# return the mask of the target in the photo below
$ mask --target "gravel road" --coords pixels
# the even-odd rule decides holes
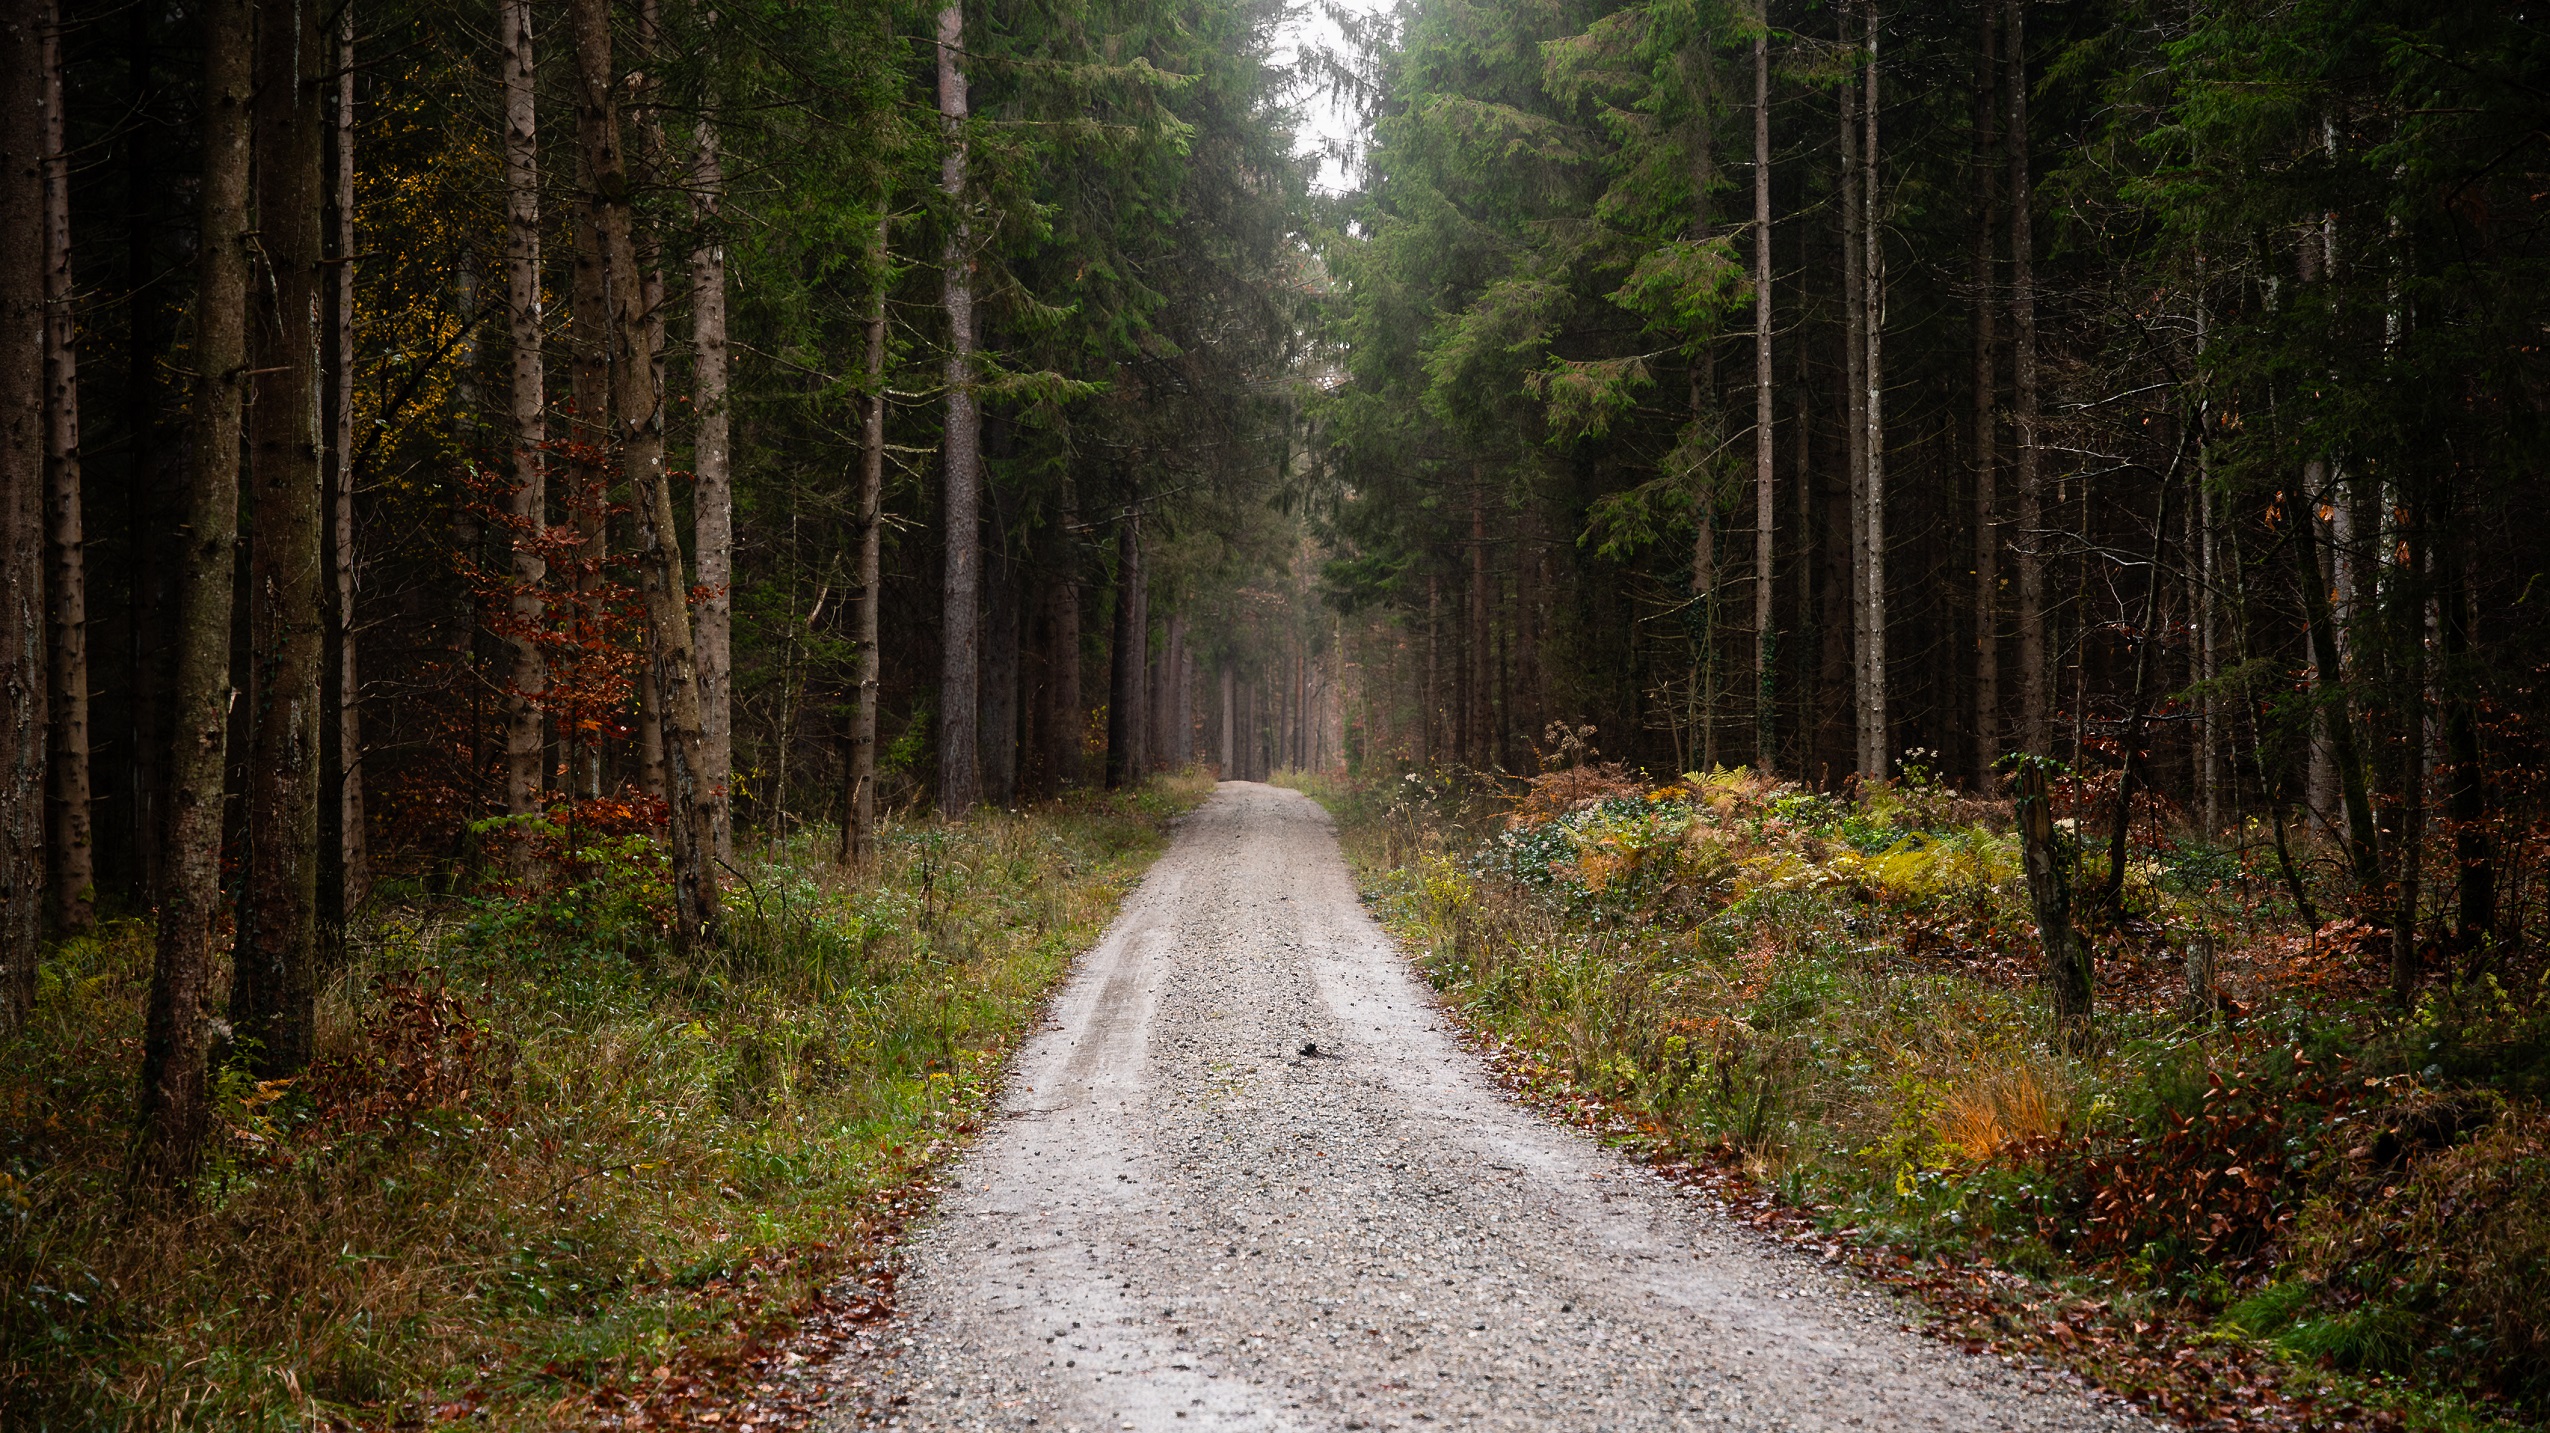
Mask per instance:
[[[2065,1381],[1965,1356],[1903,1331],[1892,1298],[1779,1246],[1588,1140],[1508,1104],[1453,1036],[1429,991],[1360,906],[1325,812],[1297,792],[1227,782],[1194,814],[1056,1001],[1049,1024],[1019,1055],[1001,1111],[954,1171],[939,1211],[906,1245],[900,1318],[825,1374],[843,1388],[827,1429],[1566,1429],[2147,1429]]]

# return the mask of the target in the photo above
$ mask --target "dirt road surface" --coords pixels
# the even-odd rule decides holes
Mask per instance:
[[[1084,1430],[2128,1429],[2149,1427],[2063,1381],[1962,1355],[1906,1332],[1893,1299],[1771,1242],[1585,1138],[1514,1108],[1458,1043],[1423,982],[1360,906],[1325,812],[1297,792],[1228,782],[1194,814],[1057,999],[1046,1029],[1021,1051],[999,1114],[957,1168],[938,1214],[906,1246],[901,1317],[830,1375],[866,1391],[840,1400],[828,1428]]]

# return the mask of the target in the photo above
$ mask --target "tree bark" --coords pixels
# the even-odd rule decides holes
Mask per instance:
[[[1491,634],[1490,617],[1490,574],[1484,476],[1474,464],[1469,499],[1468,583],[1466,648],[1469,654],[1469,722],[1465,732],[1466,762],[1481,769],[1494,766],[1493,713],[1488,665]],[[1297,724],[1301,717],[1300,702],[1294,702]]]
[[[644,391],[651,402],[658,473],[664,466],[667,330],[663,237],[654,225],[639,223],[633,205],[636,177],[632,174],[626,227],[634,256],[640,325],[635,348],[650,379]],[[636,66],[625,82],[635,102],[630,111],[638,142],[637,171],[652,179],[668,173],[667,150],[658,110],[662,82],[656,67],[659,56],[658,0],[636,0]],[[656,655],[662,642],[654,630],[654,609],[650,604],[645,635],[652,680],[641,681],[639,722],[641,787],[649,796],[672,801],[674,758],[669,748],[680,739],[667,729],[669,697]],[[647,583],[648,531],[652,515],[640,483],[629,484],[642,601]],[[675,584],[681,586],[686,614],[690,605],[676,528],[669,528]],[[695,679],[698,659],[696,613],[691,616],[690,643]],[[632,405],[615,400],[616,417],[623,426],[631,422]],[[703,863],[715,858],[714,844],[703,848]],[[625,372],[615,370],[615,384],[630,382]],[[624,463],[631,452],[624,440],[620,449]],[[626,301],[615,288],[614,300]]]
[[[1232,660],[1221,658],[1221,774],[1221,780],[1239,780],[1238,752],[1232,751],[1232,708],[1239,700],[1239,689],[1232,679]]]
[[[195,306],[190,480],[181,555],[161,895],[139,1096],[141,1138],[136,1172],[145,1190],[165,1192],[187,1184],[198,1167],[207,1124],[213,924],[221,901],[221,854],[228,719],[231,704],[232,616],[239,502],[242,399],[247,378],[246,307],[252,249],[248,207],[253,8],[251,0],[206,0],[201,13],[204,69],[198,272]],[[0,85],[24,68],[0,53]],[[16,405],[0,405],[0,440],[11,431],[5,426]],[[0,457],[15,452],[1,440]]]
[[[503,147],[507,210],[507,287],[511,353],[511,466],[510,515],[512,519],[511,668],[507,733],[507,811],[520,817],[539,809],[544,783],[546,664],[538,633],[545,611],[546,561],[537,539],[546,529],[546,411],[535,58],[530,0],[500,0],[498,21],[505,108]]]
[[[1139,506],[1128,509],[1118,527],[1117,585],[1112,643],[1105,784],[1109,790],[1140,783],[1145,769],[1142,732],[1146,662],[1147,617]]]
[[[37,6],[20,5],[0,14],[0,201],[0,363],[0,722],[5,722],[7,749],[0,770],[0,1031],[22,1029],[33,1009],[44,906],[47,725],[46,492],[44,102],[44,17]]]
[[[1859,113],[1859,77],[1855,72],[1845,77],[1839,90],[1842,263],[1846,395],[1845,413],[1847,564],[1851,623],[1849,684],[1852,767],[1864,772],[1867,746],[1866,656],[1870,641],[1866,519],[1868,466],[1867,373],[1868,284],[1865,276],[1867,209],[1860,149],[1864,138]],[[1857,50],[1847,9],[1836,16],[1845,50]]]
[[[1078,514],[1066,482],[1055,531],[1047,628],[1048,708],[1045,723],[1050,781],[1056,791],[1082,782],[1086,717],[1082,697],[1080,554],[1073,532]]]
[[[986,554],[983,584],[983,649],[981,654],[977,744],[982,800],[996,808],[1010,808],[1017,800],[1018,750],[1017,741],[1020,614],[1016,572],[996,517],[993,544]]]
[[[324,338],[325,437],[330,563],[326,632],[332,654],[323,670],[322,906],[329,929],[341,937],[345,922],[369,892],[369,876],[356,613],[358,554],[355,497],[354,367],[356,286],[354,113],[355,67],[353,11],[350,5],[339,11],[335,47],[327,235],[327,325]]]
[[[870,866],[875,854],[875,753],[881,678],[880,623],[881,510],[886,412],[885,370],[888,220],[880,214],[870,253],[872,290],[866,323],[864,371],[866,399],[862,438],[862,459],[857,513],[856,600],[853,635],[857,653],[857,694],[852,733],[842,863],[856,870]]]
[[[2428,564],[2431,556],[2425,515],[2427,482],[2412,478],[2402,495],[2396,512],[2399,561],[2392,571],[2397,587],[2392,604],[2401,628],[2395,640],[2397,705],[2406,715],[2398,744],[2400,775],[2393,846],[2397,861],[2390,914],[2391,993],[2394,1004],[2406,1009],[2413,1001],[2422,965],[2418,936],[2427,812],[2430,731],[2427,714],[2435,709],[2430,669]]]
[[[938,807],[943,816],[963,816],[978,802],[977,731],[980,467],[979,415],[974,394],[972,248],[967,214],[967,81],[962,65],[963,9],[951,3],[937,13],[938,97],[944,147],[940,185],[948,206],[948,234],[942,253],[942,305],[949,325],[944,368],[945,403],[943,524],[942,655]]]
[[[1195,662],[1188,644],[1188,628],[1184,616],[1175,616],[1171,621],[1172,675],[1171,712],[1172,766],[1181,770],[1196,759],[1193,734],[1194,716],[1192,697]]]
[[[183,565],[172,536],[183,521],[181,457],[172,451],[164,422],[160,357],[167,340],[162,306],[139,297],[158,291],[163,271],[157,250],[163,212],[172,199],[161,179],[166,158],[158,135],[138,125],[127,125],[122,141],[122,171],[129,195],[123,224],[124,316],[121,408],[132,453],[124,468],[124,510],[121,528],[131,563],[130,610],[122,653],[128,699],[123,737],[130,761],[117,833],[137,901],[155,908],[161,902],[161,839],[165,816],[172,629],[177,600],[175,574]],[[136,5],[125,14],[124,79],[137,110],[158,111],[155,14]]]
[[[1999,623],[2000,549],[1998,466],[1995,210],[1998,133],[1995,98],[1999,61],[1997,50],[1999,31],[1992,6],[1982,11],[1972,122],[1973,218],[1971,265],[1973,354],[1974,570],[1972,617],[1974,636],[1974,772],[1979,783],[1989,783],[2001,754],[2000,629]]]
[[[2048,989],[2058,1038],[2075,1052],[2088,1048],[2093,997],[2091,961],[2071,920],[2071,862],[2054,825],[2046,775],[2042,764],[2031,762],[2020,768],[2017,781],[2017,802],[2024,866],[2039,934],[2042,963],[2041,975]]]
[[[2052,742],[2047,641],[2045,626],[2045,580],[2032,225],[2031,147],[2027,120],[2028,86],[2023,0],[2005,0],[2003,37],[2008,117],[2004,138],[2008,168],[2012,397],[2018,513],[2014,547],[2017,568],[2016,657],[2020,689],[2020,747],[2030,755],[2049,756]]]
[[[80,424],[70,218],[70,161],[66,146],[59,0],[41,0],[36,21],[42,53],[42,104],[45,489],[48,537],[47,560],[50,815],[48,860],[55,926],[63,934],[83,933],[94,927],[95,878],[90,771],[88,634],[81,480]]]
[[[2497,874],[2488,827],[2486,776],[2472,686],[2475,674],[2469,671],[2471,612],[2459,517],[2449,491],[2437,505],[2444,524],[2434,548],[2439,580],[2441,686],[2444,696],[2444,756],[2449,768],[2448,810],[2458,876],[2457,945],[2464,953],[2479,952],[2483,960],[2496,927]]]
[[[1522,767],[1543,733],[1543,685],[1540,642],[1544,610],[1540,509],[1527,489],[1517,516],[1515,563],[1516,605],[1514,623],[1515,678],[1514,710],[1509,723],[1514,730],[1516,766]]]
[[[598,654],[608,627],[604,587],[609,548],[609,452],[612,425],[610,276],[603,246],[599,190],[588,153],[579,153],[579,191],[575,199],[570,329],[569,509],[577,531],[575,650]],[[598,797],[602,790],[604,713],[588,709],[575,712],[571,728],[572,758],[580,767],[570,777],[581,796]],[[578,103],[579,128],[587,122]]]
[[[722,163],[717,132],[710,117],[698,120],[692,185],[702,235],[689,257],[693,319],[696,432],[694,462],[693,518],[701,599],[698,616],[698,661],[704,742],[701,781],[713,800],[714,847],[718,860],[731,864],[733,856],[732,783],[732,635],[733,531],[730,433],[728,328],[725,283],[725,252],[719,228],[723,196]]]
[[[1441,701],[1440,660],[1440,575],[1430,571],[1427,578],[1426,623],[1426,655],[1423,676],[1424,684],[1418,728],[1417,765],[1421,771],[1430,771],[1442,756],[1439,738]]]
[[[652,676],[653,635],[649,632],[641,635],[650,652],[648,674],[638,682],[639,707],[636,726],[638,754],[638,785],[645,795],[658,800],[668,799],[666,747],[662,687]],[[641,529],[647,519],[641,514],[636,516]],[[637,546],[642,550],[646,544],[641,534]]]
[[[1188,734],[1183,707],[1181,679],[1186,658],[1186,621],[1182,615],[1172,614],[1165,623],[1164,647],[1159,666],[1159,684],[1153,745],[1154,766],[1170,772],[1182,768],[1188,759]]]
[[[1766,774],[1774,769],[1776,736],[1776,632],[1774,627],[1775,449],[1773,335],[1770,89],[1767,34],[1757,31],[1752,46],[1754,88],[1753,157],[1755,331],[1754,335],[1755,439],[1754,634],[1755,768]],[[1757,12],[1757,22],[1767,26],[1767,14]]]
[[[266,277],[257,296],[256,377],[250,414],[250,479],[255,517],[249,544],[250,741],[245,798],[247,848],[230,1010],[234,1031],[260,1078],[290,1075],[308,1064],[315,1013],[319,806],[322,795],[319,709],[324,638],[321,601],[323,529],[318,319],[323,301],[323,164],[329,117],[323,98],[331,55],[316,7],[264,11],[258,20],[255,158],[257,241]]]
[[[2355,593],[2351,554],[2354,545],[2353,506],[2347,499],[2343,478],[2337,483],[2336,500],[2323,503],[2332,486],[2327,461],[2316,456],[2305,461],[2302,471],[2303,488],[2309,499],[2305,513],[2319,550],[2314,560],[2319,586],[2330,595],[2338,675],[2343,673],[2347,662]],[[2344,840],[2346,815],[2340,791],[2332,737],[2325,714],[2315,710],[2313,724],[2307,735],[2304,801],[2309,827]],[[2313,277],[2305,248],[2304,280]],[[2309,641],[2307,607],[2305,641]]]
[[[2360,899],[2373,900],[2381,886],[2378,838],[2357,746],[2329,595],[2314,548],[2312,510],[2318,495],[2309,493],[2287,498],[2285,505],[2314,663],[2315,702],[2340,782],[2347,820],[2344,842]]]
[[[579,126],[596,197],[596,218],[613,310],[613,426],[635,514],[640,591],[646,608],[651,684],[662,706],[676,913],[674,941],[684,952],[722,942],[722,922],[714,871],[717,794],[701,776],[705,759],[700,696],[677,521],[664,463],[662,393],[656,359],[657,317],[650,312],[632,231],[631,183],[622,142],[606,0],[574,0],[571,9],[579,69]]]
[[[2220,543],[2216,531],[2207,449],[2200,445],[2196,500],[2194,518],[2198,548],[2198,644],[2199,676],[2204,692],[2200,705],[2199,745],[2201,812],[2207,837],[2213,838],[2223,831],[2222,773],[2225,736],[2221,697],[2212,686],[2221,675],[2219,636]],[[2210,417],[2209,405],[2199,407],[2200,422]]]
[[[1887,654],[1889,628],[1888,613],[1882,348],[1885,285],[1879,203],[1879,17],[1875,0],[1865,4],[1864,130],[1861,234],[1864,250],[1861,271],[1866,288],[1863,317],[1865,342],[1863,419],[1866,423],[1863,546],[1867,638],[1861,665],[1861,771],[1882,779],[1890,769],[1891,743]]]

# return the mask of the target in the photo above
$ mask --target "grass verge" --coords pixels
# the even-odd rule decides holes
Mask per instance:
[[[1978,1353],[2067,1368],[2185,1427],[2480,1429],[2539,1427],[2550,1408],[2550,1133],[2542,1116],[2550,1020],[2538,966],[2433,987],[2412,1012],[2378,1003],[2384,955],[2294,922],[2272,875],[2184,839],[2139,844],[2126,883],[2134,919],[2100,935],[2100,1038],[2085,1056],[2051,1046],[2008,813],[1910,778],[1843,800],[1728,771],[1657,785],[1582,767],[1544,777],[1515,799],[1411,777],[1380,788],[1301,783],[1337,811],[1367,895],[1510,1085],[1531,1101],[1638,1149],[1758,1227],[1923,1297],[1938,1333]],[[2212,980],[2191,980],[2186,952],[2203,938],[2219,952]]]
[[[481,1427],[552,1428],[659,1415],[793,1322],[827,1284],[860,1268],[920,1196],[915,1184],[979,1119],[1006,1053],[1077,952],[1095,938],[1208,779],[1179,777],[1143,791],[966,823],[891,827],[875,872],[845,880],[815,836],[744,862],[728,951],[706,963],[675,963],[661,943],[662,861],[644,837],[592,842],[576,880],[542,891],[383,906],[322,1000],[320,1057],[306,1077],[277,1085],[221,1074],[218,1154],[192,1209],[170,1217],[132,1213],[121,1193],[151,947],[147,927],[125,923],[52,952],[31,1029],[0,1053],[0,1288],[0,1424],[14,1429],[379,1427],[467,1417]]]

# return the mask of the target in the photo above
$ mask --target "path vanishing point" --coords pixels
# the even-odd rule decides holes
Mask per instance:
[[[1289,789],[1229,781],[1196,811],[1056,999],[1046,1028],[1019,1053],[997,1115],[952,1173],[939,1209],[905,1245],[900,1317],[845,1376],[867,1390],[828,1415],[827,1433],[860,1428],[1098,1430],[2128,1429],[2151,1426],[2060,1378],[2022,1373],[1906,1332],[1895,1298],[1754,1232],[1582,1135],[1516,1108],[1456,1039],[1427,986],[1361,906],[1323,809]]]

